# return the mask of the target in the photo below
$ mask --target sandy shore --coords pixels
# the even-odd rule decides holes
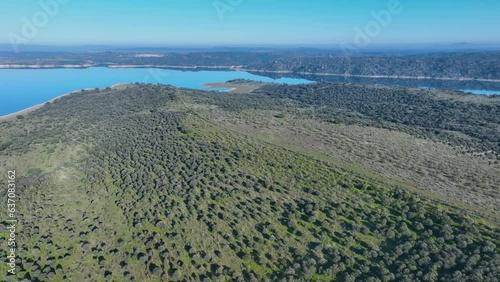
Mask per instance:
[[[76,90],[71,92],[63,94],[43,103],[30,107],[14,113],[2,116],[0,116],[0,122],[13,119],[21,115],[25,115],[38,109],[42,107],[47,103],[51,103],[56,100],[65,96],[82,91],[80,90]],[[130,83],[119,83],[109,87],[114,89],[126,85]],[[87,88],[83,90],[93,90],[96,88]]]
[[[222,83],[204,83],[201,85],[209,89],[220,88],[229,88],[228,90],[222,91],[220,92],[231,92],[237,90],[237,88],[232,87],[228,87],[228,84],[224,82],[220,82]]]

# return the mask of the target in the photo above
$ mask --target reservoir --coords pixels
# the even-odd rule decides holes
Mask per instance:
[[[311,83],[304,79],[286,78],[274,79],[267,77],[255,75],[246,72],[226,71],[184,71],[160,69],[148,69],[130,68],[122,69],[100,68],[90,68],[86,69],[0,69],[0,117],[43,103],[63,94],[87,88],[103,88],[121,83],[138,83],[168,84],[178,87],[182,87],[198,89],[208,89],[201,84],[209,82],[223,82],[234,79],[247,79],[265,82],[271,82],[292,84]],[[228,89],[214,89],[221,91]]]
[[[444,81],[400,79],[374,79],[331,77],[307,76],[300,78],[296,78],[291,75],[284,77],[276,75],[265,76],[239,71],[185,71],[150,68],[120,68],[116,69],[101,67],[82,69],[0,69],[0,117],[43,103],[63,94],[87,88],[103,88],[121,83],[136,83],[169,84],[174,86],[198,89],[208,89],[201,84],[212,82],[223,82],[234,79],[246,79],[267,82],[294,84],[310,83],[316,81],[325,81],[337,83],[348,83],[372,85],[381,85],[417,88],[452,89],[480,95],[500,95],[500,84],[454,81]],[[228,89],[210,89],[216,91],[224,91]]]

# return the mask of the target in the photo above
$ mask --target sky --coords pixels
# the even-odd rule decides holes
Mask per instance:
[[[183,46],[237,45],[290,45],[299,46],[348,44],[363,47],[380,44],[449,44],[458,43],[495,44],[500,43],[500,0],[282,0],[63,0],[0,0],[0,43],[22,44],[69,45]]]

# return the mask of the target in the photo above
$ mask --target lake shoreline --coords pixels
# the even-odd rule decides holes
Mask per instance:
[[[28,69],[22,70],[0,69],[2,80],[0,87],[0,92],[13,94],[5,95],[0,110],[0,119],[5,120],[35,109],[42,104],[61,94],[87,88],[105,88],[117,83],[149,83],[176,86],[174,87],[204,90],[211,90],[201,85],[210,82],[223,82],[238,79],[291,84],[312,83],[306,79],[283,78],[276,79],[245,72],[231,71],[218,71],[214,70],[200,71],[166,70],[142,68],[128,68],[120,70],[102,67],[93,67],[85,69]],[[227,90],[237,86],[229,86]],[[29,109],[32,105],[34,108]]]
[[[457,81],[465,81],[488,82],[500,83],[500,79],[473,78],[461,77],[438,77],[416,76],[381,75],[364,75],[342,74],[331,73],[309,72],[299,72],[284,70],[280,71],[272,70],[247,69],[242,66],[185,66],[163,65],[146,64],[140,65],[135,65],[131,64],[123,65],[112,64],[108,65],[78,64],[63,64],[65,65],[49,64],[24,65],[18,64],[0,64],[0,69],[84,69],[96,67],[103,67],[111,69],[142,68],[155,68],[162,69],[203,71],[204,70],[218,70],[239,71],[252,73],[253,72],[261,73],[282,74],[311,75],[320,76],[331,76],[351,78],[363,78],[386,79],[403,79],[426,80]]]
[[[75,93],[81,92],[82,90],[76,90],[58,96],[47,101],[27,108],[7,115],[0,116],[0,122],[11,120],[19,116],[23,116],[29,113],[39,109],[48,103],[52,103],[56,100],[69,95]],[[214,82],[216,83],[202,83],[201,85],[208,89],[219,88],[217,85],[221,83]],[[126,82],[122,83],[118,83],[108,87],[114,89],[118,89],[124,86],[132,84],[133,83]],[[232,92],[238,89],[233,87],[221,92]],[[93,90],[96,88],[84,88],[83,90]],[[107,88],[98,88],[102,90]]]
[[[125,84],[146,82],[152,79],[158,83],[180,87],[203,90],[218,90],[238,94],[249,93],[266,83],[279,83],[292,84],[313,83],[313,81],[288,77],[276,78],[251,73],[252,70],[237,71],[240,66],[223,66],[232,69],[228,71],[218,71],[214,69],[204,71],[200,69],[192,70],[200,66],[187,66],[182,70],[171,70],[157,73],[155,69],[143,70],[135,65],[109,67],[93,67],[76,71],[70,71],[71,68],[86,67],[85,65],[63,65],[66,69],[58,70],[43,69],[34,70],[15,70],[12,81],[19,81],[18,85],[9,83],[9,78],[5,81],[7,88],[6,92],[11,91],[16,94],[16,98],[8,97],[7,101],[11,100],[12,104],[6,103],[5,108],[0,114],[0,121],[10,120],[20,116],[25,115],[40,108],[45,104],[69,94],[77,92],[81,89],[97,89],[87,87],[94,85],[102,89],[109,87],[114,88],[124,84],[123,81],[128,81]],[[60,88],[44,87],[62,80],[65,82],[74,80],[74,77],[82,75],[85,79],[78,83],[70,83],[69,87]],[[39,93],[37,98],[33,96],[40,91],[31,86],[24,90],[26,76],[35,84],[43,85],[42,95]],[[24,102],[22,106],[15,107],[18,94],[24,94],[31,103]],[[227,82],[240,79],[254,82],[232,84]],[[32,65],[33,68],[44,67],[50,67],[54,65]],[[9,73],[10,69],[2,69],[0,64],[0,72]],[[50,73],[49,79],[45,76],[38,74],[46,72]],[[114,71],[120,67],[130,70],[124,71]],[[462,88],[471,91],[466,83]],[[464,90],[456,90],[468,94]],[[65,93],[56,97],[57,93]],[[13,112],[9,111],[9,107],[13,108]],[[220,81],[218,82],[206,82],[208,81]],[[33,100],[29,100],[31,94]],[[21,92],[25,90],[28,94]],[[470,94],[474,95],[484,95],[482,94]],[[15,65],[18,67],[23,65]],[[389,85],[385,86],[394,87]]]
[[[23,116],[29,113],[39,109],[46,105],[48,103],[52,103],[56,100],[75,93],[81,92],[83,90],[76,90],[58,96],[47,101],[30,107],[13,113],[1,116],[0,117],[0,122],[11,120],[15,118],[17,118],[17,116]],[[130,84],[131,83],[118,83],[111,86],[110,87],[110,88],[115,89],[122,86]],[[92,90],[96,88],[85,88],[87,89],[82,89],[85,90]]]
[[[19,116],[23,116],[29,113],[39,109],[48,103],[52,103],[56,100],[74,93],[82,92],[80,91],[85,90],[93,90],[96,88],[83,88],[85,89],[72,91],[58,96],[47,101],[27,108],[7,115],[0,116],[0,122],[11,120]],[[132,84],[127,82],[122,83],[118,83],[108,87],[114,89],[118,89],[124,86]],[[204,83],[201,85],[209,89],[216,88],[219,88],[213,85],[218,83]],[[232,92],[238,90],[234,87],[222,92]],[[101,90],[107,88],[100,88]]]

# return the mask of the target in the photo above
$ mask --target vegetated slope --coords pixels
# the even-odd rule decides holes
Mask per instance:
[[[350,76],[348,75],[367,76],[399,76],[437,78],[469,78],[500,79],[500,73],[499,62],[500,56],[500,52],[496,51],[489,52],[450,52],[419,54],[356,54],[346,53],[336,54],[328,56],[284,58],[267,64],[261,64],[257,63],[251,66],[261,70],[302,72],[309,73],[329,73]]]
[[[298,102],[302,105],[314,107],[316,116],[333,123],[357,123],[401,130],[419,136],[425,136],[438,139],[459,146],[464,146],[471,152],[485,153],[490,159],[499,159],[500,149],[500,100],[496,97],[482,97],[477,99],[485,102],[464,101],[463,97],[472,96],[455,92],[443,98],[438,91],[382,87],[372,87],[353,85],[319,83],[313,84],[292,86],[286,85],[268,85],[256,91],[276,98],[289,99]]]
[[[327,104],[302,103],[295,99],[277,97],[271,92],[261,90],[256,93],[242,93],[244,89],[258,88],[256,82],[238,81],[221,84],[221,86],[238,89],[229,93],[210,93],[185,90],[182,94],[188,104],[225,127],[271,143],[303,152],[311,156],[321,158],[366,175],[390,179],[392,183],[420,193],[428,194],[433,198],[440,198],[453,205],[458,205],[467,210],[478,211],[484,215],[500,219],[498,215],[500,200],[498,185],[500,181],[500,165],[494,154],[475,153],[466,145],[457,146],[456,142],[450,142],[446,137],[452,133],[458,141],[465,140],[469,143],[469,138],[462,133],[446,131],[448,135],[435,134],[435,129],[418,126],[397,124],[361,115],[354,110],[350,111]],[[475,95],[464,95],[457,92],[439,91],[415,91],[420,94],[420,99],[431,105],[449,99],[474,107],[479,104],[494,104],[499,99]],[[356,92],[342,95],[343,103],[350,104],[360,98]],[[371,91],[371,87],[346,87],[354,91]],[[378,105],[377,97],[371,97],[364,103]],[[407,92],[401,92],[398,100],[407,98]],[[480,111],[475,115],[480,117],[485,114]],[[481,130],[482,122],[475,125]],[[391,91],[385,87],[383,91]],[[316,85],[309,85],[314,89]]]
[[[242,136],[215,125],[184,101],[180,90],[166,86],[139,85],[123,90],[93,91],[71,94],[19,120],[0,123],[2,148],[0,162],[4,168],[14,167],[18,171],[19,219],[22,224],[18,234],[20,245],[18,278],[30,281],[96,280],[169,281],[198,281],[206,279],[225,281],[297,280],[302,281],[402,281],[473,280],[494,281],[500,272],[499,230],[495,225],[439,206],[411,194],[335,168],[314,159]],[[1,264],[0,276],[7,272]],[[3,236],[0,244],[5,245]]]

